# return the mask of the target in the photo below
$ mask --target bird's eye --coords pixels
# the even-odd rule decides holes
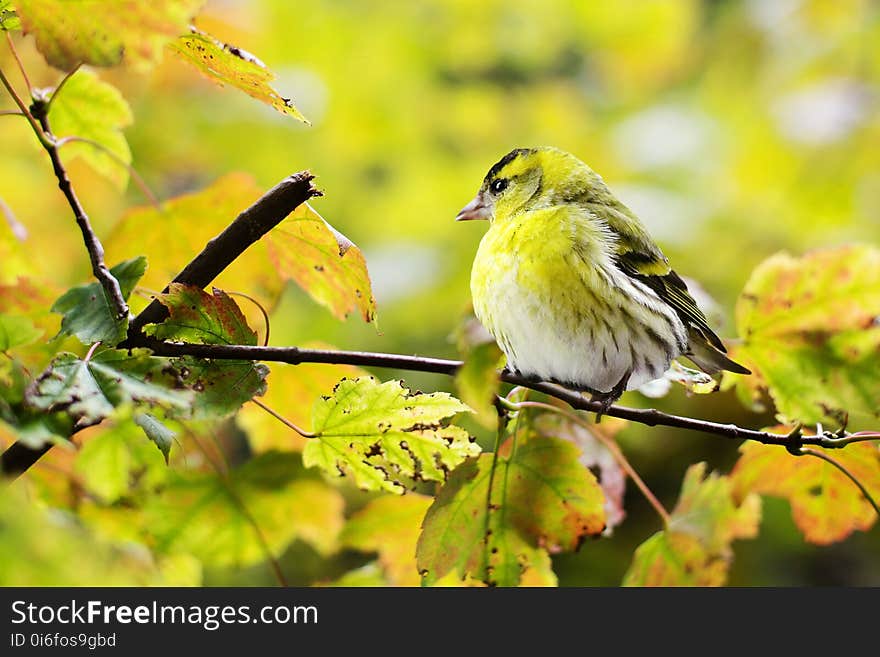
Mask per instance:
[[[495,194],[499,194],[505,190],[508,186],[509,182],[507,179],[498,179],[491,183],[490,187],[491,191]]]

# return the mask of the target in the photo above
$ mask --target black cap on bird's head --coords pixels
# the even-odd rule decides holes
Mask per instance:
[[[495,204],[499,196],[505,192],[513,181],[520,179],[526,174],[529,167],[523,163],[523,159],[536,153],[542,149],[530,148],[517,148],[508,153],[492,166],[483,181],[480,190],[473,200],[462,209],[456,217],[456,221],[465,221],[481,219],[492,220]]]

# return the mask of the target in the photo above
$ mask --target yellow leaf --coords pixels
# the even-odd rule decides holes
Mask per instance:
[[[251,54],[235,46],[221,42],[206,34],[193,29],[191,34],[181,36],[176,40],[169,43],[169,47],[186,61],[194,65],[201,73],[221,86],[228,84],[271,106],[280,112],[291,116],[305,123],[310,123],[288,99],[281,97],[269,83],[273,80],[274,76],[261,61]]]
[[[316,301],[327,308],[339,319],[344,319],[351,311],[358,310],[365,321],[369,322],[375,319],[376,307],[365,259],[360,249],[332,227],[307,203],[303,203],[265,237],[269,256],[279,273],[285,280],[292,279]]]
[[[158,61],[165,43],[184,32],[192,18],[204,3],[204,0],[117,0],[113,3],[102,0],[16,0],[15,5],[19,13],[24,31],[35,35],[37,47],[51,65],[68,71],[80,63],[102,66],[112,66],[124,61],[141,69]]]
[[[381,564],[390,584],[398,586],[419,586],[420,578],[416,564],[416,545],[424,517],[434,498],[412,493],[402,496],[385,496],[375,499],[351,518],[339,538],[342,545],[366,552],[377,552]]]

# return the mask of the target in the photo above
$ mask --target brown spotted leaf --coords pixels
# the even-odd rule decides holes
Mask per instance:
[[[358,311],[366,322],[375,319],[376,307],[365,259],[359,248],[331,226],[307,203],[303,203],[266,236],[269,258],[284,279],[292,279],[316,301],[327,308],[336,318],[343,319],[353,311]]]
[[[807,541],[818,544],[828,544],[843,540],[856,530],[867,531],[877,520],[876,512],[852,481],[832,465],[816,457],[791,455],[785,449],[746,441],[740,448],[741,455],[731,475],[737,495],[741,497],[752,492],[786,498],[790,503],[794,520]],[[849,444],[843,449],[827,450],[829,456],[839,462],[856,477],[875,499],[880,499],[880,452],[877,445],[867,442]],[[785,432],[787,427],[774,427],[772,431]]]
[[[193,65],[204,75],[221,86],[230,85],[267,104],[284,114],[291,116],[305,123],[310,123],[292,103],[290,99],[283,98],[270,84],[275,76],[258,58],[244,50],[232,45],[224,43],[198,30],[192,29],[190,34],[184,35],[169,43],[169,47],[186,61]]]
[[[810,252],[799,259],[783,253],[769,258],[754,270],[737,303],[736,322],[744,343],[733,348],[732,357],[750,368],[754,374],[748,377],[730,375],[725,380],[727,386],[736,385],[742,396],[757,400],[765,389],[770,394],[783,421],[819,422],[848,413],[855,421],[878,417],[880,408],[880,323],[880,250],[865,244]]]
[[[25,32],[34,34],[38,49],[51,65],[67,71],[81,63],[99,66],[112,66],[123,62],[142,68],[157,62],[166,43],[186,31],[191,19],[204,4],[204,0],[117,0],[113,3],[102,0],[16,0],[15,5]]]
[[[364,489],[402,493],[407,483],[415,479],[442,482],[448,473],[466,459],[479,453],[480,449],[464,429],[447,423],[448,418],[458,413],[469,412],[469,408],[447,393],[414,394],[399,381],[378,382],[370,376],[356,379],[344,379],[337,384],[332,395],[319,399],[315,404],[312,416],[313,431],[318,437],[309,440],[303,453],[305,466],[315,466],[333,475],[351,475],[358,486]]]
[[[624,578],[624,586],[719,586],[724,584],[733,555],[731,544],[734,539],[754,538],[757,534],[761,513],[760,498],[756,495],[735,496],[731,478],[712,473],[705,477],[706,463],[697,463],[689,468],[685,476],[679,500],[666,529],[655,534],[637,549],[632,563]]]
[[[546,571],[550,553],[576,550],[585,537],[601,533],[605,525],[604,501],[602,492],[592,474],[578,462],[579,450],[572,443],[556,438],[532,436],[524,440],[513,451],[511,440],[503,445],[493,474],[493,455],[485,454],[464,464],[454,471],[426,515],[417,550],[418,565],[428,585],[454,570],[461,579],[471,576],[493,585],[514,586],[521,582],[525,573],[531,569]]]
[[[169,317],[160,324],[146,325],[144,332],[158,339],[185,342],[196,342],[206,344],[224,344],[257,345],[257,334],[251,329],[236,302],[222,290],[213,287],[211,294],[196,286],[172,282],[167,293],[159,295],[158,300],[169,309]]]
[[[13,31],[21,29],[21,22],[12,5],[11,0],[0,0],[0,31]]]
[[[169,292],[157,298],[169,309],[169,316],[163,323],[148,325],[144,328],[145,333],[162,340],[219,344],[256,345],[257,334],[251,329],[235,301],[223,291],[215,288],[212,295],[195,286],[174,283],[169,288]],[[246,401],[265,393],[268,369],[265,365],[245,360],[213,360],[189,357],[172,359],[172,370],[181,385],[196,393],[192,409],[194,417],[220,417],[236,412]]]

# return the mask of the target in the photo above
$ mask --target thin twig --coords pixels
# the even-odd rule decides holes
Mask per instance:
[[[51,106],[55,99],[66,84],[81,67],[83,62],[79,62],[73,69],[66,73],[62,79],[51,92],[51,94],[46,102],[46,111],[47,115],[51,107]]]
[[[258,308],[263,317],[265,329],[265,335],[262,342],[263,346],[267,346],[269,342],[270,332],[270,320],[268,312],[261,302],[253,297],[240,292],[230,291],[226,293],[232,296],[238,296],[248,300]]]
[[[129,317],[129,310],[118,281],[110,272],[104,261],[104,249],[91,224],[88,216],[73,189],[65,168],[61,160],[59,150],[50,130],[47,111],[48,106],[43,100],[35,100],[32,106],[33,114],[38,121],[43,134],[49,137],[43,144],[50,158],[60,188],[73,212],[89,255],[93,274],[99,281],[117,318],[121,319]]]
[[[313,438],[318,437],[318,434],[306,431],[291,421],[285,418],[262,402],[256,398],[252,398],[250,401],[278,420],[286,426],[290,428],[304,438]]]
[[[18,220],[9,205],[0,197],[0,214],[3,214],[15,238],[21,242],[27,241],[28,233],[27,228]]]
[[[395,354],[354,351],[309,349],[296,347],[278,347],[239,345],[220,345],[162,342],[144,336],[125,345],[131,347],[149,347],[156,355],[171,357],[187,356],[223,360],[248,360],[286,363],[296,365],[304,363],[344,364],[368,367],[377,367],[452,375],[463,365],[461,361]],[[814,445],[827,448],[841,448],[850,443],[877,439],[874,434],[854,434],[824,431],[816,435],[782,434],[745,428],[735,425],[664,413],[655,409],[638,409],[614,404],[604,414],[651,426],[666,426],[702,432],[735,440],[753,440],[761,443],[789,447],[796,445]],[[503,381],[531,389],[559,399],[576,409],[595,413],[601,410],[601,403],[591,401],[580,394],[550,383],[540,382],[505,371],[500,374]]]
[[[47,136],[39,123],[23,101],[1,69],[0,70],[0,80],[18,107],[21,114],[26,117],[41,144],[48,149],[52,144],[51,139]]]
[[[155,208],[161,209],[161,204],[158,198],[132,165],[110,149],[101,143],[88,138],[73,136],[69,136],[57,140],[56,145],[59,149],[68,143],[84,143],[100,150],[126,169],[131,177],[142,193]]]
[[[591,425],[573,413],[552,405],[540,402],[525,401],[517,403],[510,404],[511,407],[528,408],[536,408],[559,414],[587,430],[591,436],[600,441],[612,455],[621,467],[633,481],[640,490],[646,499],[657,512],[667,527],[670,522],[670,514],[641,478],[622,452],[617,444],[613,439],[603,435],[599,432],[594,430],[595,425]]]
[[[10,50],[18,66],[20,72],[30,94],[33,88],[25,68],[19,56],[10,32],[8,30],[6,33],[7,42]]]
[[[211,458],[199,439],[191,432],[189,436],[197,446],[207,461],[215,471],[227,494],[242,516],[251,527],[276,579],[281,587],[289,586],[280,565],[271,550],[261,528],[243,501],[235,490],[228,473],[215,460]]]
[[[808,455],[813,456],[827,462],[840,471],[856,485],[880,518],[880,508],[867,489],[845,466],[835,459],[821,451],[810,448],[800,448],[799,455]]]
[[[0,116],[19,116],[23,117],[26,115],[22,112],[17,110],[0,110]]]

